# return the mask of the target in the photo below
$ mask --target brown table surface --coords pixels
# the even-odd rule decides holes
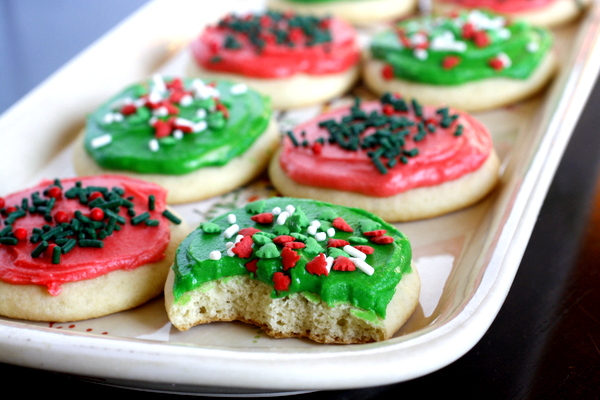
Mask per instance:
[[[455,395],[461,399],[600,399],[600,181],[600,85],[596,84],[552,183],[509,295],[493,324],[477,345],[459,360],[438,371],[411,381],[381,387],[294,395],[296,399],[311,399],[323,395],[335,399],[371,399],[388,397],[419,398],[430,395]],[[0,0],[0,113],[98,37],[142,4],[144,0],[85,2],[66,0],[48,2],[28,0]],[[87,396],[93,393],[105,397],[118,395],[164,398],[170,394],[141,392],[89,383],[79,378],[0,363],[0,374],[5,382],[19,388],[19,395],[26,393],[36,396],[75,394]]]

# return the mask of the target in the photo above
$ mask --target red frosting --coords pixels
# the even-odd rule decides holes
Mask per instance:
[[[501,13],[512,13],[533,10],[545,7],[557,0],[509,0],[511,1],[503,0],[441,0],[448,3],[452,3],[469,8],[486,8]]]
[[[259,51],[249,40],[249,36],[232,30],[220,25],[210,26],[191,44],[191,50],[194,58],[204,69],[220,72],[239,74],[251,77],[262,78],[284,78],[299,73],[319,75],[343,72],[359,62],[360,54],[356,39],[356,32],[348,23],[336,18],[326,18],[327,24],[331,34],[331,41],[314,45],[307,45],[307,38],[302,34],[292,35],[295,45],[277,44],[275,36],[264,32],[260,34],[265,44]],[[237,48],[226,48],[225,43],[228,36],[234,37],[241,46]],[[261,17],[267,21],[264,25],[274,24],[267,16]]]
[[[169,221],[161,215],[166,206],[166,191],[157,185],[125,177],[109,176],[85,177],[61,180],[62,192],[51,211],[54,220],[49,222],[44,219],[43,215],[27,213],[25,217],[19,218],[12,224],[14,232],[22,227],[27,233],[27,237],[21,240],[15,245],[0,244],[0,280],[13,284],[32,284],[46,286],[51,295],[59,295],[63,283],[95,278],[115,270],[122,269],[128,270],[163,259],[165,250],[170,240]],[[59,264],[52,264],[52,244],[37,258],[32,258],[32,253],[39,243],[30,243],[33,228],[40,228],[44,225],[56,226],[56,219],[62,220],[65,212],[69,222],[73,219],[75,210],[80,210],[86,217],[91,215],[90,207],[79,203],[79,199],[69,199],[63,194],[78,181],[82,182],[82,186],[101,186],[110,189],[117,187],[125,190],[124,198],[133,197],[134,208],[138,214],[149,212],[151,219],[159,220],[159,225],[155,227],[148,226],[144,223],[132,225],[125,207],[121,207],[120,215],[127,219],[120,229],[103,239],[103,248],[80,247],[76,246],[70,251],[62,255]],[[52,185],[53,181],[44,181],[35,187],[9,195],[5,199],[6,207],[22,205],[22,199],[27,198],[31,206],[31,194],[38,191],[42,199],[49,199],[43,193],[45,189]],[[152,193],[155,197],[155,211],[148,211],[148,198]],[[0,230],[5,227],[6,215],[0,217]]]
[[[418,148],[418,155],[408,158],[407,164],[399,162],[385,173],[380,172],[368,156],[369,149],[347,150],[329,142],[327,130],[318,126],[319,122],[331,119],[338,121],[349,113],[349,108],[342,108],[320,116],[296,127],[293,132],[295,136],[312,144],[319,138],[326,138],[321,146],[295,146],[289,136],[284,138],[282,152],[279,159],[280,165],[287,176],[296,182],[307,185],[361,193],[369,196],[388,197],[414,188],[438,185],[444,182],[456,179],[479,168],[488,157],[492,150],[492,140],[486,128],[478,121],[470,115],[463,113],[446,129],[438,125],[434,133],[428,133],[424,139],[416,143],[413,139],[416,126],[410,127],[412,133],[406,137],[405,149]],[[424,106],[421,121],[439,121],[439,115],[435,108]],[[361,108],[369,113],[374,110],[381,112],[382,106],[379,101],[363,103]],[[395,115],[417,120],[413,111],[395,113]],[[454,134],[458,125],[462,125],[462,134],[458,136]],[[369,128],[362,135],[373,134],[374,128]],[[450,109],[453,114],[459,113]]]

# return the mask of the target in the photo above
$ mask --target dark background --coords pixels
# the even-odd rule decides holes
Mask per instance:
[[[466,399],[600,399],[600,194],[598,190],[600,151],[600,86],[590,82],[594,89],[562,160],[537,221],[534,231],[507,299],[490,329],[473,349],[454,363],[429,375],[410,381],[382,387],[294,395],[294,399],[311,399],[323,395],[335,399],[370,399],[394,396],[406,398],[428,397],[439,395]],[[116,24],[146,2],[141,0],[105,0],[98,2],[67,0],[0,0],[0,113],[4,111],[56,70]],[[169,395],[115,388],[86,382],[78,378],[4,364],[0,364],[0,374],[5,384],[16,387],[19,393],[45,397],[52,393],[88,395],[93,393],[105,397],[118,394],[138,397],[157,398]]]

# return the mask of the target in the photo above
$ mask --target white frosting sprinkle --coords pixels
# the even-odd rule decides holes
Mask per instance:
[[[363,260],[367,259],[366,258],[366,254],[361,251],[350,245],[344,245],[343,250],[351,256]]]
[[[219,260],[221,257],[221,252],[217,250],[216,250],[209,252],[209,258],[212,260]]]
[[[233,85],[230,89],[230,93],[234,95],[238,95],[246,93],[248,89],[247,85],[242,83],[238,83],[240,84]]]
[[[240,229],[239,225],[235,224],[234,224],[230,226],[224,231],[224,235],[226,238],[230,238],[237,233]]]
[[[150,151],[155,152],[159,150],[159,143],[157,139],[151,139],[148,143],[149,149]]]
[[[367,263],[363,260],[359,258],[352,257],[348,258],[352,261],[355,266],[368,275],[372,275],[374,272],[374,268]]]
[[[103,134],[103,135],[93,138],[90,143],[93,149],[94,148],[99,148],[107,145],[111,143],[112,141],[112,136],[109,134]]]

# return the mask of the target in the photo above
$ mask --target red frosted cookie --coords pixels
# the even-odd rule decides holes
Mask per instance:
[[[305,197],[350,206],[359,207],[379,215],[387,221],[405,221],[435,216],[471,205],[486,195],[497,182],[499,162],[488,130],[472,116],[452,109],[428,107],[388,93],[378,100],[334,110],[298,126],[285,137],[280,150],[271,161],[269,173],[274,186],[285,196]]]
[[[288,13],[269,12],[262,14],[250,14],[242,16],[228,15],[212,26],[207,27],[191,45],[192,59],[189,65],[189,75],[212,79],[222,79],[243,82],[260,92],[271,97],[273,108],[291,108],[324,102],[345,92],[358,78],[360,54],[354,29],[344,21],[330,17],[318,17]]]
[[[155,184],[124,177],[107,175],[40,182],[37,186],[0,198],[0,314],[13,318],[57,322],[92,318],[132,308],[160,294],[177,246],[187,232],[186,226],[166,208],[166,191]]]

